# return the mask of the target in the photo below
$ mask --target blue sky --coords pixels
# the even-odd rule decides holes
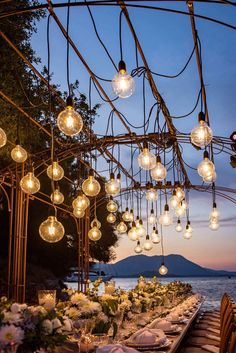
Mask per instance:
[[[235,119],[236,105],[235,93],[236,77],[236,32],[228,28],[196,18],[196,23],[202,46],[203,69],[211,126],[215,135],[228,137],[236,127]],[[220,229],[216,232],[209,231],[207,221],[212,202],[210,194],[190,191],[190,199],[192,224],[194,228],[193,238],[188,242],[172,229],[164,230],[165,246],[166,253],[178,253],[205,266],[236,270],[235,252],[236,248],[235,236],[236,212],[236,205],[218,197],[217,202],[222,221]],[[175,74],[183,67],[193,48],[193,41],[189,17],[163,12],[129,8],[129,13],[150,66],[152,70],[160,73]],[[96,37],[86,7],[76,8],[71,8],[70,27],[70,34],[89,65],[97,75],[111,79],[115,73],[113,67]],[[157,86],[165,101],[172,115],[181,115],[191,110],[195,102],[200,87],[195,56],[186,70],[178,79],[155,78]],[[99,33],[116,63],[120,60],[118,31],[119,17],[119,9],[114,7],[91,7]],[[66,42],[53,20],[51,20],[50,33],[51,70],[54,74],[52,82],[60,84],[66,90]],[[141,124],[143,120],[142,89],[142,78],[136,78],[136,90],[134,95],[128,99],[115,101],[116,106],[133,124]],[[194,12],[219,19],[236,25],[236,8],[231,6],[196,3]],[[228,155],[222,153],[214,157],[218,176],[217,185],[236,188],[236,169],[231,168]],[[89,77],[84,67],[74,53],[70,49],[70,81],[78,79],[80,83],[79,91],[88,95]],[[123,17],[122,33],[124,57],[128,70],[135,68],[135,57],[134,42]],[[33,47],[42,61],[42,65],[47,64],[46,31],[46,19],[38,23],[38,32],[32,38]],[[104,134],[110,109],[107,103],[102,103],[94,129],[96,133]],[[195,169],[202,158],[202,152],[198,152],[190,145],[184,144],[183,158]],[[173,120],[179,131],[189,133],[197,122],[198,107],[194,113],[185,119]],[[125,236],[120,239],[119,245],[116,249],[118,260],[133,253],[134,244]],[[155,5],[188,11],[185,3],[164,2]],[[115,134],[126,133],[125,129],[116,117],[114,123]],[[195,184],[201,184],[201,180],[196,171],[188,170],[191,180]],[[66,9],[60,9],[55,12],[65,26],[66,23]],[[147,84],[147,112],[154,102]],[[130,153],[126,148],[122,150],[123,163],[127,166]],[[91,100],[94,104],[102,101],[94,89]],[[108,94],[114,98],[109,83],[102,83]],[[160,246],[156,245],[149,255],[160,254]],[[100,161],[99,168],[103,169],[107,165]],[[138,134],[143,130],[137,130]]]

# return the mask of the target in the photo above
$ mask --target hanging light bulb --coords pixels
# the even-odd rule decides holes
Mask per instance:
[[[159,274],[163,276],[167,274],[168,272],[168,270],[163,261],[159,269]]]
[[[100,229],[101,227],[101,222],[95,217],[92,221],[90,225],[91,225],[91,228],[95,226],[98,226],[96,227]]]
[[[14,161],[18,163],[24,163],[26,160],[28,156],[26,151],[23,147],[18,144],[11,150],[11,156]]]
[[[75,208],[85,210],[90,204],[90,202],[86,195],[81,192],[83,191],[80,191],[78,196],[73,200],[72,204],[73,208]]]
[[[218,222],[210,222],[209,224],[209,228],[212,230],[218,230],[220,226]]]
[[[128,207],[126,207],[126,209],[122,216],[122,219],[126,222],[130,222],[130,217],[131,219],[130,213]]]
[[[136,216],[136,218],[135,222],[136,228],[139,228],[143,225],[141,225],[139,216]]]
[[[85,194],[86,195],[90,197],[94,197],[98,195],[101,189],[101,187],[99,183],[94,177],[94,172],[91,168],[87,179],[83,181],[82,185],[82,189]]]
[[[112,196],[116,196],[120,191],[120,185],[121,187],[120,180],[118,179],[115,180],[115,178],[114,173],[110,173],[110,179],[105,185],[105,190],[108,195]]]
[[[156,164],[156,159],[154,155],[154,154],[149,151],[147,142],[144,142],[143,146],[143,150],[142,151],[139,155],[138,157],[138,161],[139,167],[145,170],[150,170],[154,168]]]
[[[171,215],[169,213],[169,207],[167,203],[164,208],[164,213],[162,214],[161,215],[159,219],[160,224],[164,226],[168,226],[172,224],[173,220]]]
[[[112,197],[111,195],[110,200],[107,205],[106,207],[108,211],[109,212],[113,212],[111,213],[117,212],[118,208],[118,206],[116,202],[114,202]]]
[[[148,218],[148,223],[151,225],[153,225],[157,223],[157,219],[154,213],[154,211],[155,210],[151,209],[150,216]]]
[[[153,245],[150,239],[149,235],[146,235],[146,239],[143,245],[144,250],[149,251],[153,248]]]
[[[58,190],[60,189],[55,189],[51,195],[50,197],[52,202],[55,204],[60,204],[64,202],[64,195]]]
[[[1,148],[6,145],[7,139],[7,137],[5,132],[1,127],[0,129],[0,148]]]
[[[209,183],[210,184],[216,181],[217,177],[217,175],[215,171],[213,171],[212,175],[211,173],[204,177],[203,180],[205,183]]]
[[[57,181],[61,180],[64,176],[64,172],[63,168],[59,165],[57,161],[53,161],[52,165],[50,165],[47,169],[47,174],[49,178],[55,181]]]
[[[29,172],[22,178],[20,182],[20,186],[23,191],[24,192],[31,195],[36,193],[39,191],[40,187],[40,183],[39,179],[35,177],[33,172]]]
[[[126,66],[125,61],[121,60],[118,67],[118,72],[114,77],[112,81],[112,88],[114,93],[121,98],[127,98],[131,96],[134,93],[135,87],[134,79],[128,74],[126,70]]]
[[[219,214],[216,203],[214,201],[213,205],[212,210],[210,214],[210,218],[209,216],[210,219],[214,218],[219,219]]]
[[[148,201],[152,201],[152,202],[157,200],[158,198],[158,194],[156,190],[154,189],[152,184],[151,184],[146,193],[146,198]]]
[[[139,254],[142,253],[142,248],[140,244],[140,242],[138,239],[136,247],[134,249],[135,253]]]
[[[210,144],[211,140],[212,142],[213,134],[211,128],[209,127],[205,121],[205,114],[202,112],[200,112],[198,116],[199,123],[191,132],[191,142],[195,145],[201,148],[203,148]]]
[[[158,230],[154,227],[153,226],[153,230],[150,236],[152,241],[152,243],[156,244],[160,243],[161,239],[159,233],[158,235]]]
[[[116,229],[118,233],[119,234],[123,234],[127,232],[127,225],[122,221],[117,225]]]
[[[106,220],[107,218],[107,222],[112,224],[116,222],[116,218],[114,214],[112,213],[110,213],[108,214]]]
[[[137,229],[135,223],[136,222],[132,222],[132,226],[130,230],[128,231],[128,235],[129,239],[133,241],[137,241],[138,239]]]
[[[188,204],[186,200],[184,198],[181,203],[181,207],[185,210],[188,209]]]
[[[194,232],[193,231],[193,229],[189,220],[188,219],[187,224],[188,228],[187,226],[186,231],[188,231],[190,233]]]
[[[137,233],[139,238],[142,237],[146,236],[147,234],[145,227],[143,226],[143,222],[140,218],[139,224],[138,228],[136,225],[137,229]]]
[[[89,230],[88,235],[89,239],[93,241],[97,241],[101,238],[102,234],[100,230],[97,226],[95,222],[95,225]]]
[[[73,215],[77,218],[83,218],[85,215],[85,213],[84,209],[76,208],[74,208],[73,211]]]
[[[184,240],[185,239],[190,239],[192,236],[192,232],[189,231],[189,227],[187,224],[186,227],[184,234],[183,235]]]
[[[63,238],[65,231],[63,226],[61,222],[59,222],[55,216],[50,216],[43,222],[42,222],[39,228],[39,233],[42,239],[46,241],[51,243],[55,243],[59,241]]]
[[[179,204],[180,201],[176,194],[176,190],[174,190],[172,194],[172,196],[169,201],[170,206],[172,209],[176,209]]]
[[[175,210],[175,213],[177,217],[183,217],[185,215],[186,211],[183,207],[182,207],[181,202]]]
[[[185,198],[185,193],[183,189],[179,186],[176,188],[176,195],[180,202],[181,201]]]
[[[154,180],[159,181],[161,181],[165,179],[167,175],[167,172],[165,167],[161,162],[161,157],[158,155],[156,158],[156,162],[154,167],[151,171],[151,176]]]
[[[70,96],[67,98],[66,105],[66,109],[61,112],[58,116],[57,120],[57,124],[60,131],[64,133],[66,135],[71,137],[76,135],[79,134],[83,127],[83,120],[80,114],[75,111],[73,107],[73,100]]]
[[[203,157],[204,157],[203,161],[199,163],[197,170],[198,170],[198,174],[203,178],[208,179],[206,178],[212,177],[215,171],[215,167],[212,161],[209,160],[209,155],[207,151],[204,151]]]
[[[182,227],[180,219],[178,219],[176,228],[175,228],[177,232],[181,232],[183,228]]]
[[[133,209],[130,210],[129,218],[129,222],[133,222],[134,220],[134,216]]]

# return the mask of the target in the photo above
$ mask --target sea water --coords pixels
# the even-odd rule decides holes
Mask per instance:
[[[202,294],[205,298],[205,302],[204,306],[208,308],[213,307],[219,307],[221,298],[226,291],[231,297],[236,302],[236,277],[229,278],[225,277],[190,277],[178,278],[174,278],[165,278],[157,279],[162,283],[168,283],[174,281],[179,281],[186,282],[192,285],[193,292]],[[121,288],[126,290],[131,289],[135,287],[137,283],[137,278],[114,278],[116,284],[116,288],[120,287]],[[77,283],[66,283],[69,288],[77,289]],[[101,293],[104,289],[101,284],[100,289]]]

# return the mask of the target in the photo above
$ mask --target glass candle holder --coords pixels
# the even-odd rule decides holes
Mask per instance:
[[[113,295],[115,291],[115,281],[109,281],[104,283],[105,289],[105,294],[108,294]]]
[[[38,300],[39,304],[47,309],[51,309],[55,307],[56,303],[56,290],[38,290]]]

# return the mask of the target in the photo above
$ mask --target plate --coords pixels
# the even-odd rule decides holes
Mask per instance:
[[[134,348],[140,351],[144,351],[154,349],[152,350],[157,350],[169,347],[172,343],[172,341],[168,339],[162,345],[153,343],[151,344],[143,344],[143,345],[139,343],[135,343],[128,340],[124,341],[123,343],[127,346]]]

